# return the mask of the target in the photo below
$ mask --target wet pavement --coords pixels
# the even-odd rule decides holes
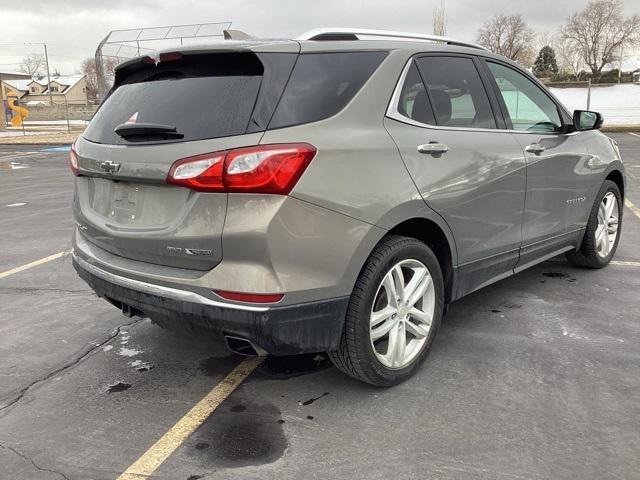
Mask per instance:
[[[638,478],[640,457],[640,266],[616,265],[597,271],[574,269],[561,259],[554,259],[482,290],[452,305],[424,366],[414,378],[392,389],[376,389],[342,376],[322,354],[268,359],[160,466],[151,479],[277,479],[290,478],[569,479]],[[109,304],[97,298],[75,274],[68,255],[0,280],[0,479],[115,479],[215,386],[241,361],[218,343],[165,332],[147,320],[125,318]],[[70,207],[73,180],[66,164],[66,153],[31,147],[0,147],[0,272],[68,249],[73,225]],[[627,163],[629,199],[640,207],[640,137],[614,133]],[[640,219],[626,208],[617,261],[640,262]]]

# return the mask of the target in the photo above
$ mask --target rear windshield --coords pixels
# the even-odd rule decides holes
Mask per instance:
[[[137,63],[120,70],[114,87],[95,115],[84,134],[85,138],[96,143],[111,144],[152,143],[202,140],[262,131],[313,122],[327,118],[341,111],[360,89],[386,56],[386,52],[366,52],[316,53],[302,55],[283,53],[222,53],[185,56],[180,60],[152,64]],[[174,128],[177,135],[167,135],[157,132],[123,138],[114,132],[117,126],[127,123],[148,124]]]
[[[260,57],[252,53],[223,53],[189,56],[177,61],[146,65],[122,74],[125,78],[115,86],[92,120],[84,135],[90,141],[109,144],[129,144],[133,142],[155,142],[164,140],[160,134],[122,138],[114,132],[115,128],[134,117],[136,124],[156,124],[174,127],[181,138],[170,138],[169,141],[191,141],[243,134],[249,130],[264,130],[275,107],[273,97],[279,98],[296,58],[295,54],[265,54]],[[262,77],[268,74],[272,79],[261,91]],[[257,102],[260,91],[265,104]],[[256,118],[251,118],[255,108]]]
[[[344,108],[369,78],[386,56],[386,52],[372,51],[364,52],[320,53],[302,54],[297,61],[286,88],[268,129],[285,127],[318,121],[334,115]]]

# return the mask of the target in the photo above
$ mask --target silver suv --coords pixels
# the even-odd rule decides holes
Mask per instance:
[[[286,355],[326,351],[340,371],[374,385],[389,386],[408,378],[425,359],[448,303],[563,252],[573,265],[601,269],[612,259],[619,240],[625,184],[624,170],[616,143],[598,130],[603,120],[598,112],[568,111],[534,78],[512,62],[478,46],[442,37],[368,30],[318,29],[295,40],[229,40],[132,59],[118,67],[113,88],[70,154],[75,179],[74,213],[77,226],[73,240],[75,269],[96,292],[128,315],[142,315],[165,328],[224,338],[236,353]]]

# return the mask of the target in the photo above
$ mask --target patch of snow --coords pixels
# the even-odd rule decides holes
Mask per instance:
[[[50,131],[27,131],[23,132],[22,130],[9,130],[7,131],[0,131],[0,137],[12,137],[23,136],[26,134],[27,136],[34,135],[40,135],[53,133]]]
[[[29,126],[56,125],[67,125],[67,120],[47,120],[39,121],[25,120],[24,122],[25,126]],[[70,125],[85,125],[89,123],[89,120],[75,119],[70,119],[69,122]]]
[[[103,351],[106,352],[107,352],[113,349],[113,346],[111,345],[107,345],[103,347]]]
[[[133,357],[138,355],[144,352],[135,349],[123,347],[121,347],[119,351],[119,355],[127,357]]]
[[[621,84],[605,87],[591,87],[591,95],[590,110],[599,111],[604,117],[604,125],[640,125],[640,85],[632,84]],[[587,88],[560,88],[550,87],[550,90],[570,111],[587,108]]]

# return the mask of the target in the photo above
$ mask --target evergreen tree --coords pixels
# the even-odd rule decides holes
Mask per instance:
[[[540,51],[535,61],[533,68],[533,73],[539,77],[546,77],[559,73],[554,50],[549,46],[544,46]]]

